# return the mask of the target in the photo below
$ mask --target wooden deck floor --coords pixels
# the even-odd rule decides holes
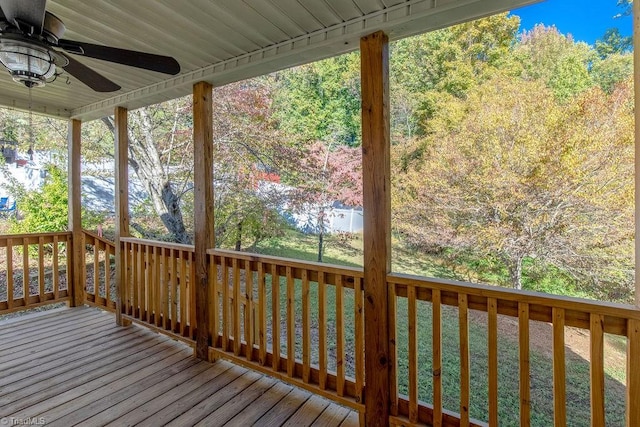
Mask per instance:
[[[113,314],[92,308],[74,308],[0,323],[0,423],[17,425],[21,420],[30,419],[49,426],[126,426],[130,425],[153,426],[169,425],[174,426],[358,426],[358,414],[308,392],[226,362],[207,363],[194,359],[191,348],[139,326],[124,328],[116,327]]]

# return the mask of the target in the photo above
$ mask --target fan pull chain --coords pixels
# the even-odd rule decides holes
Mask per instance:
[[[29,149],[27,153],[29,155],[30,161],[33,161],[34,155],[33,147],[34,147],[33,119],[32,104],[32,85],[28,85],[29,101],[28,107],[29,113],[28,123],[29,129]],[[28,70],[31,70],[31,57],[29,56],[27,57],[28,65]]]

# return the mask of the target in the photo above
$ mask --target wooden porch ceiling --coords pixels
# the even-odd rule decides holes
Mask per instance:
[[[47,426],[94,425],[139,425],[146,426],[169,425],[181,426],[190,425],[291,425],[358,426],[358,414],[307,392],[224,361],[209,363],[195,359],[191,348],[140,326],[116,327],[113,315],[97,309],[77,308],[53,312],[36,317],[27,316],[9,324],[0,322],[0,339],[4,344],[0,350],[0,415],[5,420],[43,420]]]
[[[72,77],[62,76],[45,87],[32,90],[32,106],[35,113],[89,120],[112,114],[116,105],[132,109],[189,94],[195,81],[205,81],[220,85],[358,49],[360,37],[383,29],[392,40],[516,8],[540,0],[222,0],[218,1],[204,0],[177,1],[173,0],[105,0],[48,0],[47,9],[59,17],[66,25],[65,38],[174,56],[183,68],[180,74],[169,78],[161,74],[85,58],[81,61],[122,86],[119,92],[101,94],[92,91]],[[29,105],[29,92],[25,87],[13,82],[7,72],[0,72],[0,105],[25,110]]]

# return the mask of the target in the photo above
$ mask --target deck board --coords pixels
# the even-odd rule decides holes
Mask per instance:
[[[266,376],[221,360],[211,363],[196,360],[190,347],[140,326],[116,327],[113,314],[92,308],[83,307],[29,315],[0,322],[0,339],[4,344],[0,350],[0,416],[21,419],[43,418],[48,426],[78,426],[128,425],[151,426],[173,425],[177,426],[206,425],[247,426],[313,425],[324,426],[357,425],[358,414],[305,391]]]

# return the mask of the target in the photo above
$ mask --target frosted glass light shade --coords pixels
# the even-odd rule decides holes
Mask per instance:
[[[39,86],[43,86],[49,78],[53,77],[56,71],[53,59],[46,49],[39,49],[20,45],[4,44],[0,46],[0,60],[5,66],[15,81],[24,83],[27,87]]]

